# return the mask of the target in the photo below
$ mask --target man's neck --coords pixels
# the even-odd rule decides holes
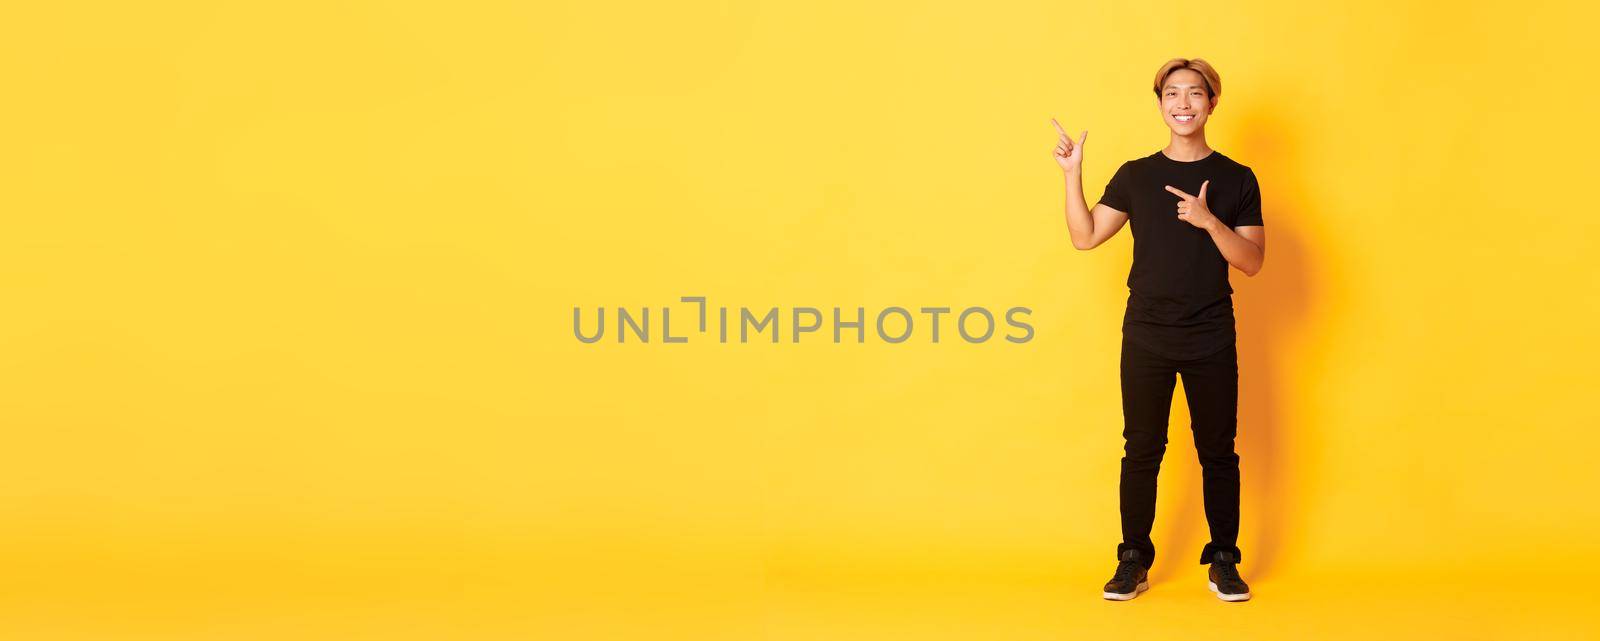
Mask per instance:
[[[1212,149],[1206,143],[1203,131],[1198,131],[1188,136],[1172,135],[1169,145],[1162,151],[1167,157],[1177,161],[1190,162],[1202,159],[1212,153]]]

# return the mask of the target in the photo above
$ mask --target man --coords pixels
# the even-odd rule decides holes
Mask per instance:
[[[1120,479],[1121,542],[1117,548],[1119,565],[1104,589],[1105,599],[1129,600],[1148,589],[1147,575],[1156,554],[1150,537],[1156,502],[1156,480],[1164,451],[1175,376],[1181,375],[1191,414],[1194,439],[1203,471],[1204,503],[1211,539],[1202,552],[1201,564],[1210,564],[1208,587],[1223,601],[1249,600],[1249,588],[1238,573],[1239,459],[1235,452],[1238,381],[1236,339],[1228,266],[1253,277],[1263,266],[1265,243],[1259,188],[1253,170],[1208,147],[1204,128],[1219,102],[1220,76],[1205,60],[1176,58],[1160,66],[1153,82],[1160,112],[1171,134],[1168,145],[1156,153],[1121,164],[1092,210],[1086,205],[1080,181],[1086,130],[1075,143],[1052,118],[1059,138],[1053,154],[1064,173],[1066,185],[1066,219],[1073,246],[1084,251],[1101,245],[1131,220],[1134,245],[1120,361],[1125,446]]]

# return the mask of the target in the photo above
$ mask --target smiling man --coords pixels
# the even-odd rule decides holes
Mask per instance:
[[[1117,547],[1118,565],[1102,596],[1110,600],[1129,600],[1148,589],[1148,571],[1156,554],[1150,536],[1155,512],[1157,477],[1165,449],[1175,377],[1181,375],[1191,414],[1194,439],[1202,467],[1205,510],[1212,540],[1203,549],[1200,562],[1208,565],[1208,588],[1224,601],[1245,601],[1252,595],[1237,571],[1240,491],[1239,458],[1234,450],[1237,418],[1238,376],[1235,326],[1228,266],[1253,277],[1263,265],[1265,242],[1259,187],[1252,169],[1207,146],[1204,128],[1219,102],[1220,75],[1205,60],[1176,58],[1160,66],[1153,85],[1162,117],[1171,134],[1168,145],[1155,153],[1123,163],[1111,178],[1099,202],[1090,210],[1082,193],[1081,174],[1086,130],[1075,143],[1052,118],[1059,137],[1053,155],[1065,174],[1066,220],[1073,247],[1082,250],[1097,248],[1131,220],[1134,244],[1120,361],[1125,444],[1120,479],[1121,542]]]

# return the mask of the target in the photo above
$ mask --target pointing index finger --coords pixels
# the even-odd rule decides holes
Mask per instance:
[[[1194,199],[1195,197],[1171,186],[1167,185],[1165,188],[1166,190],[1179,196],[1185,199]]]
[[[1053,125],[1057,130],[1062,137],[1066,137],[1068,135],[1066,133],[1059,123],[1052,116],[1051,121]]]

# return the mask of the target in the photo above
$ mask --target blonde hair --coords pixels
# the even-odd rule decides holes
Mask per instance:
[[[1220,95],[1221,85],[1220,77],[1216,70],[1207,62],[1200,58],[1189,59],[1179,58],[1174,58],[1163,64],[1156,74],[1154,84],[1154,91],[1158,98],[1161,96],[1163,86],[1168,76],[1177,70],[1186,69],[1196,71],[1202,76],[1209,98],[1215,98]]]

